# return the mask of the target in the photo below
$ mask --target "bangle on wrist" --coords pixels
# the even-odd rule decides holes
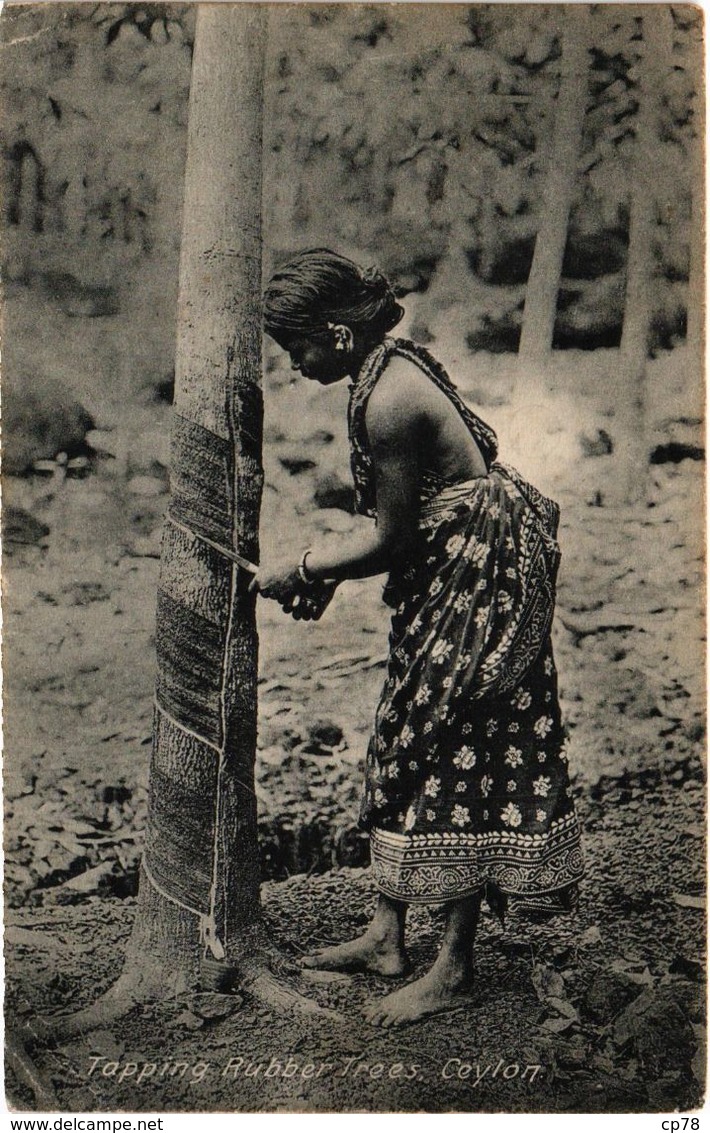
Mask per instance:
[[[309,572],[306,565],[306,559],[311,552],[310,548],[305,550],[298,565],[297,570],[298,576],[303,583],[308,586],[314,586],[319,580],[316,576]]]

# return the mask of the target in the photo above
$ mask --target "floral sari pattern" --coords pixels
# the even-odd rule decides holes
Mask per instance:
[[[387,339],[366,362],[351,392],[349,420],[353,469],[360,511],[375,515],[373,478],[365,428],[366,400],[393,352],[409,358],[446,393],[470,428],[488,463],[488,475],[453,485],[423,475],[417,551],[404,570],[391,572],[384,595],[393,610],[386,677],[368,749],[361,824],[370,831],[373,873],[377,886],[389,896],[407,901],[438,902],[485,890],[500,909],[509,898],[525,908],[545,913],[571,907],[582,870],[579,831],[570,790],[551,638],[559,549],[556,539],[559,509],[508,466],[496,461],[496,434],[467,407],[444,372],[424,349],[402,340]]]

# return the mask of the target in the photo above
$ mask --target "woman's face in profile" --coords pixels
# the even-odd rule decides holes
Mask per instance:
[[[333,336],[329,333],[312,336],[293,336],[279,343],[291,357],[291,369],[299,371],[306,378],[325,385],[338,381],[348,373],[348,358],[344,351],[336,351]]]

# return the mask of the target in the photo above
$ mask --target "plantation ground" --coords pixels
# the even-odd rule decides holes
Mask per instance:
[[[378,1032],[362,1021],[360,1006],[386,990],[384,981],[367,975],[303,983],[309,994],[344,1014],[343,1025],[275,1015],[237,997],[202,996],[134,1011],[110,1033],[101,1031],[39,1057],[64,1109],[409,1110],[612,1111],[690,1109],[702,1095],[704,968],[704,703],[702,597],[702,465],[698,460],[700,412],[681,348],[651,365],[652,463],[646,500],[631,507],[617,504],[624,441],[615,433],[614,351],[556,354],[541,384],[518,378],[508,356],[447,357],[445,345],[439,353],[471,401],[500,432],[502,455],[561,502],[563,556],[555,641],[587,866],[579,911],[571,919],[541,926],[483,918],[477,951],[478,990],[460,1010],[394,1034]],[[161,514],[166,503],[168,408],[146,397],[141,405],[104,407],[102,423],[112,428],[91,438],[103,453],[73,467],[50,461],[40,475],[5,480],[5,747],[8,1018],[75,1009],[113,982],[131,922],[145,808],[154,669],[153,628]],[[317,943],[342,939],[362,928],[375,898],[363,866],[365,845],[355,827],[361,763],[382,677],[388,627],[380,579],[344,585],[320,624],[294,624],[273,605],[261,603],[260,751],[257,770],[267,917],[284,950],[294,958]],[[294,555],[317,534],[350,530],[344,412],[346,390],[306,390],[271,358],[266,390],[264,544]],[[272,1058],[336,1065],[318,1077],[221,1073],[232,1057],[267,1066]],[[440,915],[417,910],[410,923],[411,949],[417,974],[432,960],[441,927]],[[208,1069],[123,1076],[125,1063],[164,1065],[166,1059]],[[9,1074],[8,1087],[15,1105],[32,1100]]]

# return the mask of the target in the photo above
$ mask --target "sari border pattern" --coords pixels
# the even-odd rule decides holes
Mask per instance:
[[[548,831],[540,834],[518,833],[514,831],[464,832],[433,832],[425,834],[404,834],[375,827],[370,831],[373,878],[379,890],[391,898],[412,903],[438,903],[472,895],[493,882],[507,897],[519,898],[527,903],[576,885],[583,873],[583,860],[579,840],[579,828],[576,814],[572,811],[552,823]]]

